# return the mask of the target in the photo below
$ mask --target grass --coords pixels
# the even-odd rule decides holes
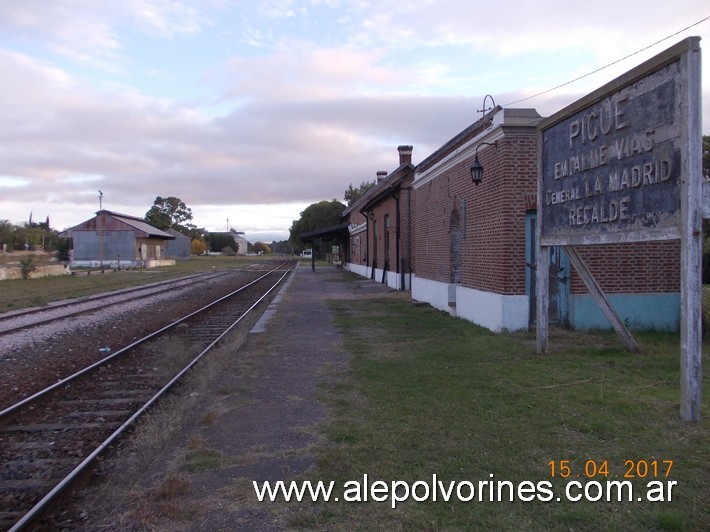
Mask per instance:
[[[195,257],[188,261],[178,261],[177,265],[143,270],[125,270],[118,272],[107,270],[105,274],[97,273],[87,275],[46,277],[26,280],[21,279],[0,281],[0,286],[3,296],[0,300],[0,312],[45,305],[53,301],[83,297],[102,292],[121,289],[166,280],[173,279],[196,273],[217,269],[242,268],[264,258],[258,257],[203,256]]]
[[[368,474],[370,481],[431,481],[433,473],[444,482],[503,480],[515,483],[550,481],[557,497],[563,495],[566,481],[558,476],[560,465],[569,465],[574,480],[607,464],[609,476],[596,475],[593,480],[622,480],[630,461],[659,462],[658,481],[676,480],[672,502],[521,502],[472,501],[468,502],[405,502],[392,509],[389,502],[321,503],[317,513],[307,506],[292,512],[290,524],[297,528],[381,530],[430,529],[553,530],[710,530],[710,461],[708,400],[704,405],[705,418],[697,424],[679,420],[679,336],[670,334],[638,334],[643,354],[626,353],[611,333],[573,334],[558,331],[551,336],[552,353],[542,356],[534,353],[534,338],[529,334],[498,335],[426,307],[415,307],[406,301],[390,298],[377,301],[335,301],[331,303],[353,359],[350,374],[325,386],[324,395],[335,415],[325,428],[329,443],[317,449],[318,467],[307,476],[312,480],[336,481],[335,487]],[[636,495],[644,493],[648,477],[633,479]],[[674,460],[670,476],[665,478],[664,460]],[[552,479],[550,461],[555,463],[558,475]],[[708,398],[708,377],[703,384]]]

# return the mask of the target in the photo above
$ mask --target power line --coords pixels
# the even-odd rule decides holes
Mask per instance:
[[[710,15],[682,29],[655,42],[637,51],[623,57],[613,62],[599,68],[588,73],[566,82],[533,95],[511,102],[502,105],[502,107],[506,107],[512,105],[540,96],[571,84],[575,82],[599,72],[614,65],[640,53],[685,31],[710,19]]]

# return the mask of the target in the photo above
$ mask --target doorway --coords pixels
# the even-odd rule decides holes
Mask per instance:
[[[549,307],[548,311],[550,324],[566,327],[569,326],[569,301],[570,279],[570,267],[568,259],[560,247],[555,246],[549,248],[550,258],[549,281]],[[529,298],[529,328],[533,328],[536,322],[536,253],[537,249],[536,232],[537,212],[527,212],[526,217],[526,251],[525,255],[526,269],[526,294]]]

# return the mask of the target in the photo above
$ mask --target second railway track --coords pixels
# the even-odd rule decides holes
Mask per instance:
[[[109,357],[0,412],[0,527],[21,530],[43,513],[47,506],[57,501],[83,471],[151,405],[249,312],[257,306],[290,272],[291,264],[277,267],[245,286],[119,350]]]
[[[0,315],[0,335],[8,334],[17,331],[94,311],[131,300],[154,296],[198,283],[211,281],[229,275],[235,270],[221,270],[194,274],[178,278],[93,295],[74,299],[51,303],[42,307],[34,307],[6,313]]]

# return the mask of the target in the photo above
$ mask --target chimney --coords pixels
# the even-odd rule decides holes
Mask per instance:
[[[402,145],[398,147],[400,165],[411,163],[412,157],[413,146],[406,145]]]
[[[381,181],[385,179],[388,173],[387,171],[377,171],[377,179],[376,183],[380,183]]]

